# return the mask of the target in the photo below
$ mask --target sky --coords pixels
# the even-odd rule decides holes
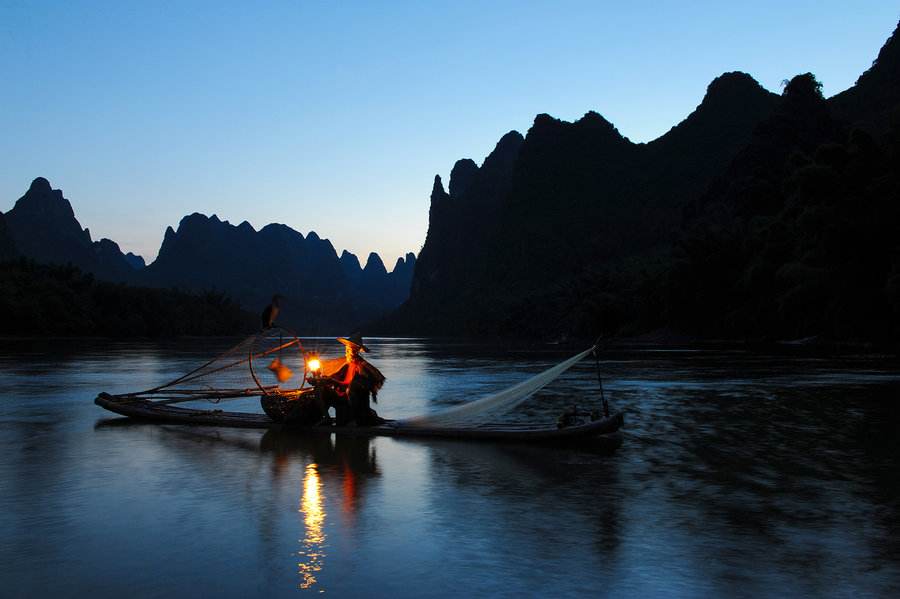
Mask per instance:
[[[419,251],[427,233],[429,196],[435,173],[446,183],[455,160],[468,157],[480,164],[503,134],[513,129],[526,133],[537,113],[573,120],[594,109],[635,142],[651,141],[682,120],[699,104],[710,81],[725,71],[745,70],[769,90],[780,93],[782,80],[806,71],[816,73],[827,97],[850,87],[873,59],[900,19],[900,2],[885,0],[710,2],[672,1],[430,2],[205,2],[193,1],[116,2],[0,0],[0,212],[9,210],[36,176],[45,176],[71,201],[82,226],[152,261],[166,229],[191,212],[214,214],[235,224],[247,220],[258,229],[272,222],[284,223],[305,234],[312,230],[362,259],[376,250],[390,269],[399,255]]]

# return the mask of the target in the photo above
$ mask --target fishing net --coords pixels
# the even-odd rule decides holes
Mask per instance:
[[[126,395],[148,399],[163,403],[174,403],[202,399],[217,401],[225,399],[266,395],[290,395],[299,393],[304,387],[307,372],[304,349],[300,341],[292,332],[275,327],[250,336],[206,363],[182,376],[155,388]]]
[[[296,397],[309,390],[306,379],[308,360],[320,362],[317,375],[331,376],[347,362],[344,357],[326,359],[318,357],[316,352],[305,352],[301,342],[292,332],[278,328],[272,328],[248,337],[201,366],[173,380],[152,389],[118,396],[124,398],[141,398],[164,404],[201,400],[216,402],[228,399],[265,396]],[[511,410],[553,381],[591,353],[594,348],[590,348],[516,385],[476,400],[429,415],[412,418],[395,422],[400,426],[441,428],[475,426]]]
[[[416,427],[447,427],[470,426],[483,423],[500,414],[510,411],[575,365],[594,351],[593,347],[516,385],[471,402],[449,408],[435,414],[408,419],[401,422],[402,425]]]

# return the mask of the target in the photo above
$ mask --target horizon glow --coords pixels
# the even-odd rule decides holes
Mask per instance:
[[[780,93],[781,81],[801,72],[814,72],[828,97],[853,85],[897,25],[898,6],[876,1],[847,2],[828,1],[783,3],[768,1],[737,7],[717,2],[637,2],[628,4],[587,2],[408,3],[327,5],[309,2],[272,2],[262,8],[233,2],[150,3],[138,6],[103,1],[7,2],[0,6],[0,62],[6,87],[0,105],[0,210],[7,212],[36,176],[44,176],[71,201],[81,225],[152,262],[167,226],[176,227],[183,216],[198,211],[236,224],[246,220],[258,230],[272,222],[283,223],[307,235],[311,231],[364,259],[374,250],[389,268],[407,252],[419,253],[428,227],[429,196],[434,175],[440,173],[446,187],[454,161],[468,157],[480,164],[502,135],[513,129],[526,133],[537,113],[572,121],[595,109],[635,142],[651,141],[681,121],[699,104],[710,81],[725,71],[744,70],[772,92]]]

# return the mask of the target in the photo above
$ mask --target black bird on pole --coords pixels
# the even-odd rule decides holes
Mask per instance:
[[[264,309],[261,315],[261,322],[263,330],[273,327],[276,319],[280,311],[280,302],[283,297],[277,294],[273,296],[270,304]]]

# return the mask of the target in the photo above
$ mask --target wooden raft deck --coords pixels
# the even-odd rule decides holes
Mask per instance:
[[[471,427],[445,428],[402,425],[396,421],[389,421],[380,425],[367,427],[345,426],[301,426],[284,429],[299,434],[336,434],[364,436],[419,437],[540,443],[569,442],[588,439],[614,449],[621,445],[622,437],[620,430],[623,424],[622,413],[615,413],[608,417],[594,421],[562,428],[536,424],[495,423]],[[266,415],[216,410],[202,410],[155,403],[145,399],[101,393],[95,400],[95,404],[107,410],[133,419],[159,423],[265,429],[282,427]]]

